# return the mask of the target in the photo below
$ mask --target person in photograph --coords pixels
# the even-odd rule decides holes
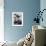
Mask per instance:
[[[22,20],[19,18],[22,17],[17,14],[13,14],[15,15],[14,18],[14,24],[21,25],[22,24]]]

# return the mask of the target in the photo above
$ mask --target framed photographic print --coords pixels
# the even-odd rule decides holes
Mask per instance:
[[[12,26],[23,26],[23,12],[12,12]]]

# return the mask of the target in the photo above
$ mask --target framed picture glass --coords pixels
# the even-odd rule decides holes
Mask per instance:
[[[12,26],[23,26],[23,12],[12,12]]]

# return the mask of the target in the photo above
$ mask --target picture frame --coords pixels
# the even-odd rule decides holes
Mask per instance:
[[[23,26],[23,12],[12,12],[12,26]]]

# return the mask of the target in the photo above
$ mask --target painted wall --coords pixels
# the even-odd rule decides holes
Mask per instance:
[[[42,18],[43,16],[43,23],[41,20],[40,25],[41,25],[46,27],[46,10],[43,12]],[[46,0],[40,0],[40,7],[41,11],[44,9],[46,9],[46,4]]]
[[[21,38],[25,36],[28,32],[32,30],[32,19],[33,21],[34,17],[36,17],[36,16],[35,12],[39,11],[40,7],[40,0],[4,0],[4,34],[5,38],[4,36],[5,40],[10,41],[17,41]],[[12,24],[12,12],[15,12],[13,11],[18,12],[23,12],[24,19],[24,23],[23,21],[24,24],[23,27],[13,27]]]

